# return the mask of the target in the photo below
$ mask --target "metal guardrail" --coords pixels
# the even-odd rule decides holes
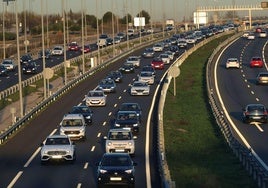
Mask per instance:
[[[252,152],[251,148],[247,148],[238,141],[233,134],[230,123],[225,116],[221,105],[218,97],[214,91],[215,86],[211,79],[213,76],[213,60],[216,55],[220,50],[237,37],[237,34],[224,42],[215,49],[213,53],[210,57],[208,61],[206,72],[207,78],[206,77],[207,85],[207,94],[208,92],[210,106],[219,127],[221,131],[225,138],[225,139],[229,146],[231,148],[242,164],[257,183],[258,187],[264,188],[268,188],[268,172],[258,160],[256,156]]]

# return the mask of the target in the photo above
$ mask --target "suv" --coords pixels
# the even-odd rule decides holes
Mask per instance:
[[[84,117],[87,125],[92,124],[93,111],[86,105],[76,105],[78,106],[73,106],[70,112],[68,113],[73,114],[82,114]]]
[[[136,68],[140,67],[140,56],[131,56],[127,58],[126,63],[131,64]]]
[[[118,111],[116,117],[114,125],[115,128],[120,128],[132,130],[132,132],[137,133],[139,132],[140,122],[140,118],[138,116],[136,111]]]
[[[127,103],[122,103],[120,107],[119,106],[119,111],[136,111],[137,115],[141,121],[142,111],[142,110],[139,104],[140,103],[130,102],[125,102]]]
[[[97,169],[97,181],[98,187],[100,187],[104,185],[113,185],[124,184],[129,186],[127,187],[131,187],[134,188],[135,186],[135,166],[138,165],[134,162],[133,162],[129,154],[127,153],[105,153],[99,163],[97,163],[98,168]]]
[[[91,92],[90,90],[86,96],[85,94],[85,102],[87,106],[106,106],[106,98],[107,96],[105,95],[103,90],[91,90]]]
[[[86,137],[86,123],[83,115],[81,114],[65,114],[60,124],[60,134],[63,135],[68,135],[70,138],[75,139],[85,139]]]
[[[110,129],[110,130],[107,137],[106,135],[104,138],[106,141],[105,145],[106,151],[106,153],[121,152],[126,152],[132,155],[134,155],[135,149],[135,144],[134,139],[138,138],[137,137],[132,135],[132,134],[131,130],[123,129]]]
[[[40,153],[41,157],[41,162],[42,164],[51,160],[60,160],[71,161],[75,161],[76,157],[75,146],[74,144],[67,135],[50,135],[52,136],[48,136],[45,141],[41,144],[41,149]]]

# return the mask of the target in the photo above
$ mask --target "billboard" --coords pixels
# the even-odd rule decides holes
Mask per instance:
[[[208,22],[208,13],[206,12],[194,12],[194,24],[207,24]]]
[[[141,27],[145,26],[145,17],[134,17],[134,26],[136,27],[138,27],[143,26]]]

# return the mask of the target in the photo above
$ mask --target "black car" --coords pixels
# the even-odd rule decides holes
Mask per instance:
[[[93,120],[93,111],[86,105],[80,105],[78,106],[73,106],[70,112],[68,113],[73,114],[82,114],[84,117],[86,121],[87,125],[91,124]]]
[[[155,53],[153,49],[154,48],[146,48],[143,53],[142,56],[145,58],[153,58]]]
[[[124,63],[122,67],[119,68],[119,71],[123,73],[134,73],[135,72],[135,68],[133,64],[128,63]]]
[[[102,158],[98,164],[97,162],[97,181],[98,187],[102,187],[106,185],[126,185],[133,188],[135,187],[135,166],[138,165],[134,162],[133,162],[129,154],[127,153],[107,153],[103,154]]]
[[[23,67],[22,68],[23,74],[33,74],[37,73],[37,69],[38,71],[36,63],[34,61],[30,61],[30,62],[25,63]]]
[[[140,120],[141,120],[142,110],[140,105],[139,104],[139,103],[132,102],[128,102],[126,103],[122,103],[120,107],[119,106],[119,111],[135,111],[137,114]]]
[[[111,71],[107,76],[106,78],[108,78],[112,79],[117,83],[123,82],[122,81],[123,76],[122,73],[119,71]]]
[[[21,64],[25,64],[33,60],[32,56],[30,55],[32,54],[25,54],[21,56],[20,61]]]
[[[139,131],[140,124],[140,120],[139,116],[138,116],[136,111],[118,111],[116,117],[114,124],[114,128],[118,128],[131,129],[133,133],[138,133]]]
[[[108,45],[112,45],[113,43],[113,39],[111,38],[107,38],[106,41],[107,46]]]
[[[179,47],[176,45],[177,46],[173,45],[169,47],[169,51],[173,52],[175,56],[178,56],[179,54]]]
[[[0,76],[7,76],[8,75],[8,71],[6,67],[4,65],[0,65]]]
[[[246,123],[256,122],[267,123],[267,119],[268,115],[267,108],[262,104],[248,104],[243,110],[243,121]]]
[[[109,78],[107,78],[102,80],[101,80],[99,84],[98,85],[98,89],[101,90],[102,90],[106,93],[115,93],[116,91],[116,84],[114,80]]]

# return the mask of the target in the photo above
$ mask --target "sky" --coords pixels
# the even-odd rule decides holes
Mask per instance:
[[[72,10],[74,12],[80,12],[84,9],[85,14],[96,15],[100,18],[108,11],[114,12],[117,16],[123,17],[128,11],[134,18],[140,10],[144,10],[149,13],[153,21],[168,19],[174,19],[179,22],[185,18],[186,20],[191,18],[197,7],[223,7],[235,5],[238,6],[243,6],[260,5],[262,1],[255,0],[17,0],[17,7],[18,11],[22,11],[24,9],[33,11],[41,15],[41,2],[43,1],[43,11],[45,15],[47,11],[50,14],[61,14],[63,8],[64,6],[66,11]],[[7,11],[15,11],[14,1],[10,2],[7,8]],[[265,11],[254,11],[251,15],[259,15],[265,14]],[[2,6],[0,10],[3,10],[3,7],[6,7],[6,3],[2,3],[1,6]],[[246,10],[245,12],[241,12],[241,15],[248,14]]]

